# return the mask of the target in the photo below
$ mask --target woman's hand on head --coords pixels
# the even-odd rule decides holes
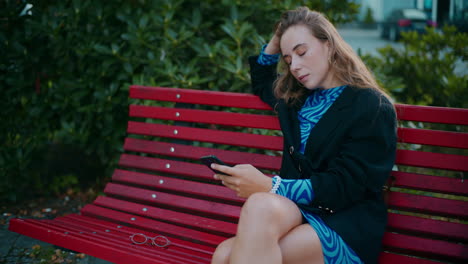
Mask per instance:
[[[264,51],[267,54],[273,55],[274,54],[278,54],[281,52],[280,47],[280,39],[277,34],[273,34],[275,35],[270,39],[270,41]]]
[[[267,192],[271,189],[272,183],[272,179],[264,174],[253,166],[249,164],[235,165],[237,166],[231,167],[225,166],[217,164],[212,164],[212,168],[221,172],[222,172],[228,175],[219,174],[215,174],[214,178],[222,181],[222,184],[236,192],[238,196],[243,198],[247,198],[254,193],[259,192]]]

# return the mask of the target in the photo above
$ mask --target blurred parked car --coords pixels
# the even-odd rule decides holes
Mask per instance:
[[[426,26],[431,27],[437,27],[437,23],[429,19],[426,13],[421,10],[417,9],[398,9],[391,12],[389,16],[385,19],[381,26],[381,37],[393,41],[397,41],[400,37],[400,32],[416,31],[419,33],[424,33],[426,29]]]

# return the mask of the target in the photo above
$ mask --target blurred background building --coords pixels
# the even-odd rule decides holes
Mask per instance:
[[[418,9],[424,11],[432,21],[436,21],[438,25],[453,24],[463,24],[466,26],[468,19],[468,0],[354,0],[354,2],[360,4],[361,8],[359,16],[360,21],[365,21],[366,15],[369,20],[369,11],[377,25],[380,23],[395,9]]]

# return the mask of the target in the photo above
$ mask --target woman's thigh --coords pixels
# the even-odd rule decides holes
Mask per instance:
[[[304,263],[313,264],[323,264],[324,260],[322,250],[321,243],[315,230],[308,224],[302,224],[292,229],[279,240],[279,244],[284,264],[300,264]],[[212,263],[229,263],[230,252],[235,241],[236,237],[232,237],[222,242],[217,249]]]

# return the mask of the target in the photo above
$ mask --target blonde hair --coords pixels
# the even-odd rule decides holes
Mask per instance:
[[[369,88],[377,90],[389,98],[385,92],[377,83],[370,71],[360,58],[346,42],[342,38],[336,29],[323,14],[313,11],[306,7],[300,7],[295,10],[290,10],[283,13],[280,20],[276,26],[276,33],[280,39],[287,29],[295,25],[305,25],[310,31],[313,36],[324,42],[328,41],[330,53],[329,61],[330,69],[334,76],[339,82],[359,88]],[[287,64],[282,60],[280,71],[284,71],[276,81],[274,85],[274,93],[277,98],[283,99],[289,104],[295,104],[308,90],[300,85],[291,73]]]

